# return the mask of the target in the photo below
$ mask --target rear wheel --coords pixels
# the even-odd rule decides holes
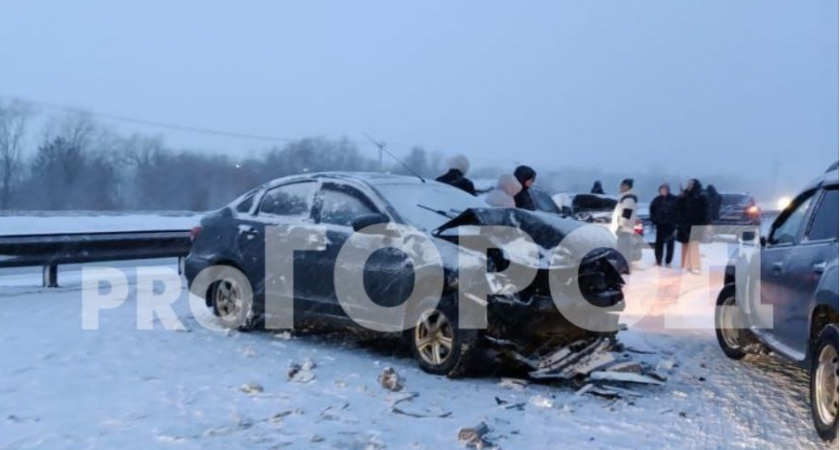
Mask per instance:
[[[722,290],[718,297],[716,304],[715,317],[715,330],[717,339],[723,353],[728,357],[735,360],[740,360],[746,355],[742,343],[742,334],[744,331],[742,327],[741,311],[736,302],[735,287],[731,285],[727,285]]]
[[[837,438],[838,424],[838,331],[836,325],[828,325],[821,332],[813,349],[810,376],[810,391],[812,414],[817,433],[824,441],[831,441]]]
[[[256,328],[259,321],[259,315],[254,307],[253,296],[250,286],[246,286],[238,276],[226,276],[212,285],[210,296],[212,311],[220,320],[223,326],[237,329],[241,331],[247,331]]]
[[[415,326],[407,331],[412,352],[421,369],[430,373],[455,377],[463,375],[468,371],[470,363],[477,351],[478,343],[478,330],[471,330],[459,329],[454,307],[440,305],[439,305],[420,314]]]

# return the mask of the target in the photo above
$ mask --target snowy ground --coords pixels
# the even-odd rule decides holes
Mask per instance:
[[[0,449],[112,449],[116,448],[237,449],[262,448],[420,449],[459,448],[457,430],[485,420],[492,430],[488,439],[505,449],[576,447],[615,448],[824,448],[813,431],[808,408],[806,374],[784,363],[765,357],[743,362],[728,361],[718,349],[711,329],[699,329],[711,323],[711,305],[719,280],[648,268],[637,270],[629,281],[630,304],[626,320],[633,323],[645,296],[657,299],[650,314],[619,335],[633,358],[653,363],[672,358],[678,365],[665,386],[640,388],[643,397],[614,400],[576,395],[572,386],[531,384],[519,391],[499,385],[499,375],[453,380],[422,373],[399,345],[336,334],[295,336],[289,340],[267,333],[225,333],[204,329],[190,314],[185,291],[174,306],[187,331],[137,331],[134,300],[102,313],[99,331],[82,331],[80,318],[82,290],[78,271],[61,273],[62,288],[47,290],[37,287],[40,280],[37,270],[0,272]],[[383,391],[376,379],[385,366],[392,366],[407,379],[404,393]],[[308,383],[286,381],[291,362],[303,362],[307,357],[316,362],[315,379]],[[401,411],[430,417],[419,418],[392,412],[393,403],[413,391],[418,397],[398,404]],[[665,329],[665,314],[678,311],[675,322],[685,329]],[[248,382],[263,386],[262,393],[246,393],[240,388]]]

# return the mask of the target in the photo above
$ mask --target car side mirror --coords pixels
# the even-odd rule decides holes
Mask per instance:
[[[768,237],[762,236],[760,238],[760,244],[763,248],[764,247],[766,246],[768,241],[767,238]]]
[[[360,215],[355,218],[352,223],[352,227],[355,232],[358,232],[370,226],[384,224],[391,222],[389,218],[383,214],[377,213],[372,214],[366,214]]]

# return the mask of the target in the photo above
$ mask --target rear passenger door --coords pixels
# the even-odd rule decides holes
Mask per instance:
[[[838,255],[838,186],[832,186],[815,195],[811,216],[805,225],[805,230],[801,241],[792,249],[788,258],[785,262],[783,283],[785,295],[777,303],[778,312],[785,321],[776,334],[779,340],[796,351],[804,354],[807,349],[810,330],[810,316],[818,283],[829,262]]]
[[[270,282],[278,280],[265,280],[265,245],[266,227],[289,225],[314,225],[313,210],[320,182],[311,180],[290,183],[270,188],[263,195],[256,211],[256,215],[252,221],[240,224],[239,231],[239,246],[244,257],[252,262],[252,270],[256,272],[255,279],[260,280],[259,288],[263,288],[266,281]],[[311,300],[313,296],[313,281],[305,278],[305,272],[300,267],[304,260],[302,252],[295,252],[293,259],[290,263],[294,264],[294,295],[296,300],[300,299],[306,301]],[[295,307],[306,309],[310,307],[305,303],[298,305],[296,301]]]

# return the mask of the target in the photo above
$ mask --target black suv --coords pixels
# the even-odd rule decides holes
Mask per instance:
[[[724,353],[732,359],[741,359],[748,353],[772,352],[810,371],[810,397],[813,420],[820,438],[830,441],[836,438],[838,425],[838,174],[836,163],[821,177],[810,184],[774,221],[766,238],[761,238],[760,258],[743,259],[728,266],[724,286],[718,298],[715,317],[717,339]],[[760,283],[743,276],[736,284],[736,267],[751,274],[760,274]]]

